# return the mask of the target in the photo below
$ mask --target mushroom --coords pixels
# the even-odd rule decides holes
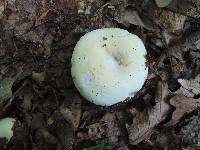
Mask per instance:
[[[16,120],[13,118],[3,118],[5,119],[1,119],[0,122],[0,138],[6,138],[6,139],[8,143],[13,135],[13,130],[12,129]]]
[[[134,96],[142,87],[147,77],[148,73],[148,68],[146,65],[146,50],[142,41],[138,36],[132,34],[125,30],[118,28],[106,28],[102,29],[98,29],[90,32],[81,37],[74,49],[71,60],[72,67],[71,70],[71,74],[75,85],[78,90],[83,97],[91,102],[95,103],[96,105],[109,106],[123,101],[127,98]]]

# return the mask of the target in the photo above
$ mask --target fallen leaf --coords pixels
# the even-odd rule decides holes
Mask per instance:
[[[199,121],[200,117],[200,113],[199,109],[193,111],[187,115],[184,116],[178,124],[175,129],[177,135],[181,136],[184,141],[189,144],[191,145],[195,144],[194,145],[200,146],[200,123]]]
[[[200,12],[199,14],[200,6],[200,1],[198,0],[190,0],[192,1],[186,0],[174,0],[174,1],[168,8],[172,10],[176,10],[174,11],[185,14],[188,16],[193,17],[195,19],[199,19],[200,17]]]
[[[113,113],[106,113],[100,121],[96,123],[92,124],[88,126],[88,135],[92,141],[93,140],[108,139],[104,142],[112,144],[116,144],[121,141],[119,141],[119,137],[123,135],[122,134],[120,127],[119,129],[119,124],[116,117]]]
[[[122,135],[121,129],[120,129],[118,120],[115,115],[111,113],[107,113],[102,119],[102,122],[105,122],[106,128],[107,126],[106,130],[106,134],[109,139],[109,143],[114,143],[119,142],[120,138],[119,140],[120,135],[121,137]]]
[[[73,125],[75,127],[73,128],[78,128],[81,116],[81,101],[80,97],[76,94],[74,94],[74,96],[72,98],[72,103],[70,107],[69,107],[62,105],[59,110],[60,110],[61,113],[65,119],[67,121]]]
[[[33,71],[32,74],[33,81],[34,80],[38,82],[43,82],[44,81],[46,77],[46,73],[44,72],[36,73],[38,72]]]
[[[131,125],[127,127],[129,138],[130,143],[134,145],[137,144],[146,138],[151,134],[152,129],[162,121],[164,120],[167,115],[168,111],[169,111],[170,107],[165,101],[168,95],[168,87],[166,83],[159,82],[157,88],[155,99],[156,103],[157,101],[156,105],[151,108],[147,108],[142,112],[137,112],[135,109],[131,110],[133,113],[133,117],[134,115],[133,121]]]
[[[195,94],[190,91],[189,91],[186,89],[182,87],[181,87],[174,93],[177,95],[184,95],[184,96],[193,98],[195,95]]]
[[[200,94],[200,74],[196,76],[195,79],[185,80],[187,79],[178,79],[178,81],[182,86],[182,87],[196,95]]]
[[[144,20],[147,18],[141,16],[141,18],[137,11],[130,9],[126,9],[123,13],[117,16],[116,16],[115,20],[120,23],[125,25],[127,27],[131,26],[129,25],[134,25],[145,28],[149,30],[153,30],[153,25],[148,20]]]
[[[41,128],[37,129],[36,128],[34,136],[32,137],[34,141],[33,149],[40,149],[39,147],[41,147],[41,149],[54,149],[56,150],[63,149],[61,148],[62,146],[60,140],[58,139],[52,134],[47,130],[45,129],[39,129]]]
[[[177,95],[173,97],[172,97],[169,102],[171,102],[169,103],[177,109],[173,112],[171,121],[166,124],[166,125],[171,126],[176,125],[179,121],[181,117],[185,114],[190,112],[198,108],[199,106],[200,108],[200,99],[196,99],[187,97],[183,95]]]
[[[126,9],[124,13],[119,16],[120,17],[116,19],[118,22],[123,24],[127,26],[127,27],[131,25],[129,24],[137,25],[141,27],[144,27],[144,25],[140,17],[137,12],[138,11]]]
[[[88,134],[89,138],[94,140],[98,139],[103,138],[103,136],[105,132],[106,129],[103,127],[105,126],[100,123],[95,123],[93,124],[88,126],[89,130],[88,128]]]
[[[62,114],[56,111],[51,117],[51,118],[53,121],[53,123],[48,127],[49,131],[53,133],[53,135],[55,135],[58,140],[59,138],[59,143],[60,141],[65,148],[63,149],[65,150],[72,150],[73,148],[72,144],[73,145],[75,132],[73,126],[74,125],[72,125],[67,122],[66,121],[62,115]]]
[[[0,20],[3,16],[3,13],[5,9],[4,6],[5,6],[4,1],[0,1]]]
[[[171,32],[173,33],[178,31],[182,31],[184,27],[185,22],[187,17],[183,15],[169,11],[170,10],[155,10],[155,16],[156,16],[155,20],[156,24],[157,24],[165,29],[169,32],[171,33]]]
[[[36,95],[35,96],[34,90],[33,90],[31,81],[27,79],[28,80],[24,80],[23,84],[18,88],[20,89],[16,89],[18,90],[14,92],[13,97],[15,98],[14,101],[15,102],[17,101],[19,105],[15,106],[17,108],[24,112],[27,112],[31,110],[32,106],[32,101]]]
[[[178,74],[174,76],[175,73],[173,73],[173,76],[176,78],[180,78],[181,73],[186,79],[194,78],[199,74],[200,70],[200,66],[199,64],[200,60],[199,45],[200,37],[200,33],[198,30],[197,32],[193,32],[190,34],[179,39],[176,43],[169,46],[169,53],[172,57],[176,59],[182,67],[182,71]],[[174,72],[176,68],[175,67],[172,71]]]
[[[5,79],[0,81],[0,104],[5,101],[9,99],[10,97],[11,99],[12,94],[12,90],[11,89],[14,82],[14,79],[8,78]]]

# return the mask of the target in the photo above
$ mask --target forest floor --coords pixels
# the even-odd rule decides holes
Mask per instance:
[[[6,142],[5,138],[0,138],[0,150],[80,150],[84,149],[91,150],[109,149],[126,150],[193,150],[200,149],[200,34],[200,0],[173,0],[167,7],[161,8],[152,0],[29,0],[0,0],[0,118],[12,117],[17,120],[13,129],[14,134],[10,141]],[[93,104],[81,97],[74,85],[70,74],[71,64],[71,57],[74,47],[81,36],[92,30],[106,27],[116,27],[124,29],[139,36],[143,41],[147,50],[149,73],[148,78],[143,87],[136,96],[125,102],[109,107],[101,107]]]

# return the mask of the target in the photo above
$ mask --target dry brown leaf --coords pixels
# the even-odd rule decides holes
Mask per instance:
[[[182,87],[181,87],[174,93],[177,95],[184,95],[184,96],[193,98],[195,95],[193,93]]]
[[[119,142],[119,137],[123,135],[122,134],[121,130],[119,126],[119,123],[116,117],[113,113],[106,113],[100,121],[96,123],[92,124],[88,126],[88,138],[89,136],[90,140],[94,140],[107,139],[106,143],[115,144]]]
[[[168,87],[166,83],[163,83],[159,82],[157,88],[156,95],[155,99],[156,99],[157,104],[151,108],[148,108],[143,111],[144,112],[139,112],[132,110],[134,115],[133,122],[131,126],[127,127],[128,130],[130,143],[134,145],[137,144],[146,138],[150,135],[152,129],[162,121],[164,120],[170,108],[170,107],[165,101],[168,95]]]
[[[164,27],[167,31],[172,32],[176,32],[182,30],[183,30],[183,29],[185,22],[185,21],[187,17],[183,15],[176,13],[166,10],[161,9],[163,10],[160,11],[156,10],[156,12],[157,18],[155,20],[158,25]]]
[[[3,16],[3,13],[5,9],[4,6],[5,6],[4,1],[0,1],[0,20]]]
[[[126,12],[122,12],[124,13],[120,15],[122,16],[117,16],[119,17],[115,19],[118,21],[118,22],[123,24],[127,26],[128,27],[131,25],[129,24],[137,25],[141,27],[144,27],[144,25],[141,19],[138,14],[135,10],[131,10],[127,9],[127,10],[124,11]]]
[[[102,123],[96,123],[94,124],[93,124],[87,127],[90,128],[88,130],[88,134],[89,138],[94,140],[102,138],[105,132],[104,124],[103,126]]]
[[[173,97],[170,100],[170,104],[176,108],[176,109],[173,113],[171,121],[168,123],[167,124],[168,126],[172,126],[178,123],[178,122],[183,115],[192,111],[198,108],[199,106],[200,108],[200,99],[196,99],[187,97],[183,95],[177,95]]]
[[[146,17],[141,16],[141,18],[137,11],[130,9],[126,9],[124,12],[119,15],[118,14],[115,18],[115,20],[118,22],[125,25],[126,27],[130,27],[130,25],[135,25],[140,27],[145,28],[149,30],[153,30],[153,26],[151,22],[148,21]]]
[[[119,127],[119,123],[115,115],[111,113],[107,113],[102,119],[102,122],[106,122],[105,123],[107,127],[106,130],[106,134],[108,138],[109,136],[109,142],[112,143],[119,142],[119,136],[122,135],[121,131]]]
[[[70,107],[70,108],[66,106],[62,105],[60,108],[60,111],[63,116],[65,119],[67,121],[72,124],[73,124],[74,128],[77,128],[79,125],[80,120],[81,116],[81,111],[82,113],[81,106],[81,100],[79,96],[80,95],[74,94],[74,96],[72,98],[72,103]]]
[[[194,94],[198,95],[199,93],[200,95],[200,74],[196,76],[195,79],[185,80],[187,79],[178,79],[178,81],[182,86],[184,88],[188,91],[193,93]]]
[[[38,82],[43,82],[46,78],[46,73],[44,72],[38,73],[34,71],[33,70],[32,75],[33,80],[37,81]]]

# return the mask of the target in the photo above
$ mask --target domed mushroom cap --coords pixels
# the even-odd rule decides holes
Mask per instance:
[[[71,72],[74,83],[76,87],[82,96],[88,100],[98,105],[109,106],[125,100],[127,98],[134,95],[138,91],[141,89],[147,77],[148,73],[148,69],[145,64],[146,60],[145,56],[146,54],[146,50],[143,43],[139,37],[125,30],[117,28],[106,28],[104,29],[98,29],[90,32],[86,34],[80,39],[75,47],[72,57],[71,61],[72,65]]]

